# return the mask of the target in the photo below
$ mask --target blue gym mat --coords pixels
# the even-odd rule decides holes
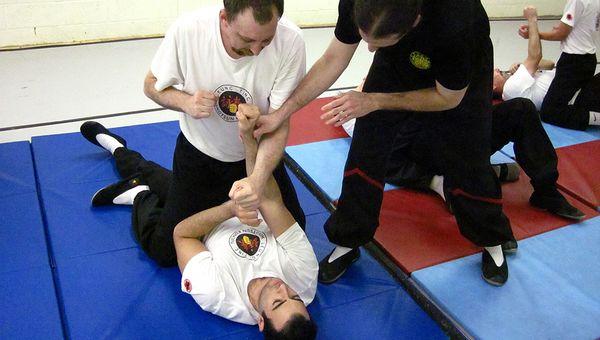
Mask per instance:
[[[0,325],[0,337],[4,339],[20,338],[25,339],[62,339],[61,323],[44,231],[37,192],[30,146],[28,142],[0,144],[0,257],[2,261],[0,268]]]
[[[598,262],[600,251],[598,244],[600,238],[600,216],[587,221],[552,231],[521,241],[517,255],[508,257],[509,267],[509,281],[501,288],[490,286],[480,279],[480,253],[412,273],[415,281],[427,291],[430,296],[471,334],[476,338],[488,339],[596,339],[600,334],[600,269]]]
[[[286,152],[315,183],[328,197],[332,201],[338,199],[341,194],[343,176],[347,155],[350,148],[351,138],[339,138],[330,140],[291,146],[286,147]],[[499,151],[490,157],[493,164],[502,163],[512,163],[515,161]],[[399,188],[386,183],[385,188],[386,191]]]
[[[118,179],[109,155],[77,134],[68,134],[35,138],[32,144],[37,165],[44,212],[47,216],[48,231],[55,254],[59,287],[64,303],[64,313],[68,336],[74,338],[169,338],[176,334],[178,338],[259,338],[258,328],[234,323],[202,311],[189,296],[180,291],[180,274],[176,268],[160,269],[139,249],[130,232],[130,207],[90,208],[90,198],[97,189]],[[436,339],[446,338],[437,325],[372,257],[364,251],[362,257],[337,284],[329,286],[319,286],[316,298],[309,310],[320,327],[319,339],[360,339],[371,336],[383,339],[411,338]],[[150,159],[170,168],[170,160],[178,129],[176,123],[161,123],[112,130],[127,139],[130,147],[139,151]],[[332,249],[321,228],[328,215],[311,194],[303,186],[296,186],[300,201],[307,214],[307,233],[320,259]]]

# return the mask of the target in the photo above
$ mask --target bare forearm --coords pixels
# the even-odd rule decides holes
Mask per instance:
[[[256,139],[251,135],[242,135],[242,141],[244,145],[245,155],[245,160],[247,176],[251,176],[254,171],[254,168],[256,163],[256,159],[258,151],[258,143]]]
[[[287,119],[295,112],[306,105],[331,87],[347,67],[358,45],[347,45],[340,42],[334,38],[324,55],[312,66],[308,73],[283,105],[276,113]]]
[[[289,120],[286,120],[277,130],[272,133],[264,135],[261,139],[258,148],[256,156],[256,161],[252,172],[252,176],[255,180],[255,183],[259,183],[262,187],[266,183],[269,177],[282,158],[289,130]]]
[[[172,87],[170,87],[161,91],[157,91],[155,88],[156,80],[154,77],[149,75],[146,79],[144,85],[144,91],[145,95],[159,105],[168,109],[181,112],[185,112],[183,107],[185,102],[190,96],[190,95],[182,91],[176,89]]]
[[[195,214],[181,221],[176,227],[174,231],[174,238],[190,238],[197,239],[210,233],[214,227],[231,218],[234,216],[232,202],[229,201],[220,205]]]
[[[540,33],[538,29],[538,25],[537,18],[532,18],[528,20],[529,26],[528,54],[530,58],[540,61],[542,57],[542,48],[540,38]]]
[[[379,110],[407,111],[428,112],[443,111],[451,109],[457,106],[461,100],[456,100],[456,98],[447,98],[442,95],[434,88],[424,89],[399,93],[373,93],[378,111]]]

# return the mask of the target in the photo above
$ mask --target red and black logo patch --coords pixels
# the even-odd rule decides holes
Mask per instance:
[[[568,13],[566,17],[567,19],[567,20],[571,21],[573,18],[572,14]]]
[[[192,290],[192,285],[190,280],[189,279],[185,279],[184,282],[184,286],[186,290],[186,292],[190,293]]]
[[[221,85],[216,89],[214,93],[218,97],[218,101],[215,106],[216,113],[226,122],[237,122],[236,114],[240,105],[248,103],[252,105],[253,101],[251,94],[246,89],[233,85]]]
[[[257,252],[260,247],[260,239],[258,236],[244,233],[237,236],[236,243],[239,249],[250,256],[252,256],[257,253]]]
[[[224,114],[235,117],[238,110],[239,104],[245,104],[246,100],[239,94],[235,92],[231,91],[227,91],[220,95],[219,100],[219,104],[218,102],[219,107]]]

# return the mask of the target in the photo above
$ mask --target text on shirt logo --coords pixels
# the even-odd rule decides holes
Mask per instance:
[[[220,85],[214,92],[218,99],[218,100],[215,106],[215,110],[222,119],[227,122],[237,122],[236,114],[238,110],[239,105],[247,103],[253,104],[253,100],[251,94],[246,89],[233,85]]]
[[[254,261],[263,253],[266,246],[267,239],[264,232],[251,228],[237,231],[232,234],[229,239],[229,243],[231,248],[237,256]]]

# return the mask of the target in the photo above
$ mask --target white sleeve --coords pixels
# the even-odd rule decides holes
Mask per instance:
[[[517,70],[505,83],[502,96],[503,100],[508,100],[519,97],[527,98],[531,99],[530,97],[531,87],[536,83],[534,78],[522,63]]]
[[[156,91],[161,91],[171,86],[184,84],[183,59],[185,55],[183,43],[180,37],[181,23],[178,21],[172,25],[166,34],[152,61],[151,68],[151,72],[157,79],[155,86]]]
[[[181,281],[181,290],[193,296],[202,309],[208,312],[215,313],[219,310],[224,299],[225,293],[219,275],[219,271],[212,258],[212,254],[208,251],[203,251],[193,257],[189,261],[183,271]]]
[[[279,70],[269,97],[270,107],[275,110],[280,108],[297,86],[306,74],[306,52],[304,40],[299,33],[294,40],[284,62],[280,66]]]
[[[314,251],[304,232],[299,225],[296,223],[276,239],[279,245],[278,249],[280,256],[283,273],[287,283],[291,285],[293,289],[299,289],[298,293],[307,306],[314,298],[317,286],[318,264]]]
[[[561,20],[565,24],[571,27],[575,27],[574,26],[581,15],[583,14],[584,8],[583,4],[580,3],[580,0],[569,0],[565,6]]]

